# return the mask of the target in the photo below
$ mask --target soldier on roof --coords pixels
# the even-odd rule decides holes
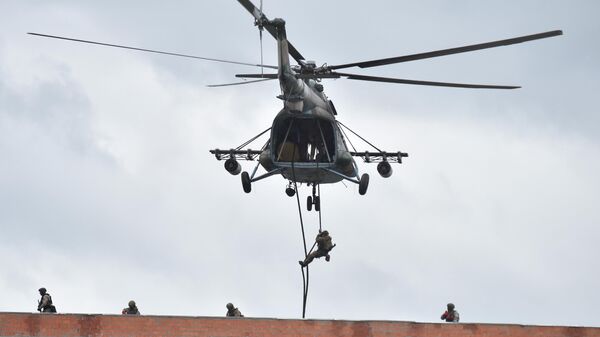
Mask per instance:
[[[454,322],[458,323],[459,321],[459,315],[458,311],[455,310],[455,305],[452,303],[448,303],[447,306],[447,311],[445,311],[443,315],[442,313],[441,319],[446,321],[447,322]]]
[[[56,313],[56,307],[53,305],[51,296],[50,295],[45,288],[41,287],[39,290],[41,297],[40,301],[38,302],[38,306],[37,310],[40,312],[49,313]]]
[[[140,313],[138,309],[134,300],[132,300],[128,302],[128,307],[127,307],[122,310],[122,314],[125,315],[140,315]]]
[[[227,309],[226,317],[244,317],[238,309],[239,308],[233,307],[235,306],[231,303],[227,303],[226,307]]]

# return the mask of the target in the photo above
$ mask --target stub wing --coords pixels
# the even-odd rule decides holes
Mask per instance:
[[[213,150],[210,150],[210,153],[215,155],[217,160],[225,160],[229,159],[244,160],[252,161],[257,159],[257,157],[264,151],[260,150],[254,150],[250,149],[242,150],[236,150],[232,149],[228,150],[222,150],[217,149]]]
[[[371,152],[367,151],[361,152],[357,152],[349,151],[350,155],[354,157],[361,157],[365,163],[371,163],[386,162],[384,161],[395,163],[402,163],[402,157],[408,157],[408,153],[404,153],[399,151],[397,152],[388,152],[384,151],[378,152]]]

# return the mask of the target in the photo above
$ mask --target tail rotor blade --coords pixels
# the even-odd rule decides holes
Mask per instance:
[[[263,33],[263,21],[262,23],[263,13],[263,2],[264,1],[260,0],[260,4],[259,13],[261,20],[260,18],[261,21],[258,22],[259,33],[260,47],[260,52],[261,66],[263,63],[263,39],[262,41]],[[261,67],[261,74],[264,74],[264,68]]]
[[[252,3],[251,1],[247,0],[238,0],[239,3],[244,7],[245,7],[248,12],[252,15],[253,15],[256,20],[260,20],[262,16],[262,10],[259,11]]]
[[[262,9],[256,8],[250,0],[237,0],[256,20],[268,20],[268,18],[262,13]],[[297,49],[293,46],[288,39],[288,47],[289,53],[299,64],[305,59]],[[277,39],[277,33],[274,27],[270,26],[266,26],[265,28],[270,35]]]
[[[261,68],[261,74],[264,74],[264,68],[262,67],[263,63],[263,48],[262,29],[259,29],[260,48],[260,52]]]

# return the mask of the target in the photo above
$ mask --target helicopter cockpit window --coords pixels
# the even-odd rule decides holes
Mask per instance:
[[[334,160],[335,148],[334,140],[335,140],[333,127],[330,121],[311,118],[290,118],[281,121],[276,125],[274,135],[275,135],[274,142],[276,151],[275,156],[275,161],[286,162],[296,161],[297,162],[331,162]]]

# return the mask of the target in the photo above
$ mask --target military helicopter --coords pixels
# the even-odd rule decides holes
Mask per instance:
[[[354,67],[366,68],[441,56],[513,44],[561,35],[562,31],[558,30],[504,40],[430,52],[375,60],[337,65],[324,65],[317,67],[315,61],[307,61],[301,54],[287,39],[284,19],[269,20],[262,11],[262,0],[259,9],[249,0],[238,0],[255,19],[255,24],[259,29],[262,47],[262,32],[265,28],[277,41],[278,57],[277,74],[236,74],[240,78],[258,78],[258,81],[278,78],[282,93],[278,98],[283,101],[283,107],[276,116],[270,129],[270,138],[261,150],[243,149],[249,142],[238,148],[229,150],[211,150],[218,160],[225,160],[225,169],[234,176],[242,172],[238,160],[258,160],[259,164],[266,170],[265,174],[256,176],[258,164],[251,174],[244,171],[241,176],[243,189],[247,193],[251,192],[251,183],[279,173],[291,183],[285,191],[289,196],[293,196],[292,182],[306,183],[313,186],[313,195],[308,197],[307,206],[310,211],[312,202],[318,211],[319,206],[319,196],[315,194],[315,186],[345,180],[359,184],[359,194],[365,195],[369,182],[369,174],[360,175],[354,157],[361,157],[365,163],[378,162],[377,171],[384,179],[392,175],[391,163],[402,163],[402,157],[408,157],[408,153],[382,151],[376,148],[374,152],[365,152],[350,151],[346,144],[342,124],[336,120],[337,111],[331,100],[324,94],[321,79],[344,78],[356,80],[421,85],[466,88],[497,89],[515,89],[519,86],[485,85],[436,82],[369,76],[337,72],[338,69]],[[298,65],[290,66],[290,55],[297,61]],[[224,85],[243,84],[247,82],[238,82]]]
[[[338,72],[337,70],[352,67],[367,68],[437,57],[520,43],[561,35],[563,31],[557,30],[490,42],[428,52],[345,64],[316,66],[316,62],[306,60],[302,55],[288,40],[283,19],[269,20],[262,10],[262,0],[258,9],[250,0],[237,0],[254,18],[254,25],[258,27],[261,46],[261,64],[255,64],[195,56],[44,34],[28,33],[32,35],[119,48],[256,67],[261,67],[261,73],[247,74],[236,74],[237,78],[254,79],[229,84],[209,85],[209,87],[217,87],[252,83],[278,79],[282,93],[277,97],[283,101],[283,107],[275,117],[271,127],[234,149],[224,150],[209,150],[219,160],[225,160],[224,167],[232,175],[241,174],[242,189],[247,193],[251,193],[252,183],[274,175],[281,175],[288,181],[286,191],[287,196],[295,196],[292,183],[305,183],[312,187],[312,196],[307,197],[307,207],[310,211],[313,205],[318,212],[320,206],[319,196],[316,191],[319,185],[347,181],[357,184],[359,194],[364,195],[368,190],[369,174],[360,174],[354,157],[360,157],[365,163],[377,163],[377,171],[384,178],[390,177],[393,171],[390,163],[402,163],[402,158],[408,157],[407,153],[399,151],[382,151],[337,120],[337,111],[332,101],[324,94],[322,80],[343,78],[354,80],[417,85],[479,89],[516,89],[520,86],[492,85],[438,82],[373,76]],[[278,66],[262,64],[262,34],[265,30],[277,40]],[[354,147],[351,152],[346,143],[347,138],[344,128],[371,146],[375,150],[358,152]],[[270,130],[270,137],[259,151],[245,147]],[[239,160],[258,161],[251,174],[242,170]],[[259,165],[265,169],[266,173],[256,176]],[[265,69],[276,69],[278,73],[263,73]],[[290,65],[290,56],[296,61],[297,65]]]

